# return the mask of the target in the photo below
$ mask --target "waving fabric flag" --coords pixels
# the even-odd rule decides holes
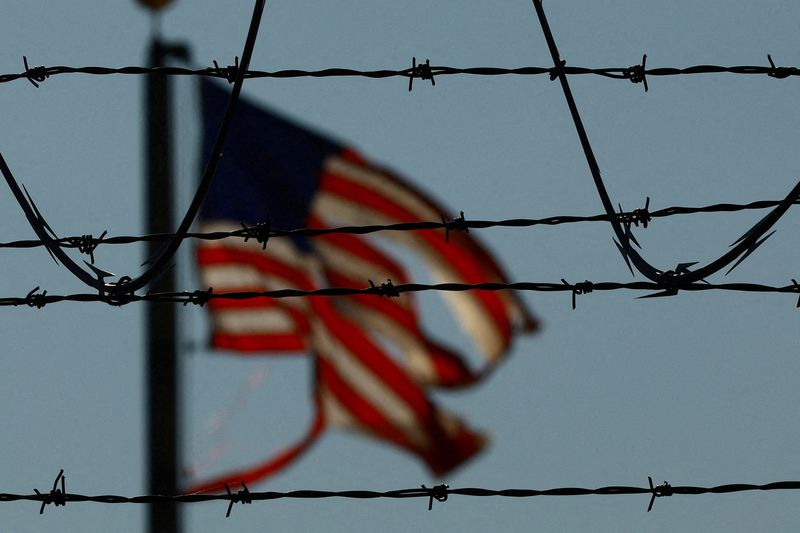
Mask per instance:
[[[447,292],[451,309],[487,363],[476,372],[457,353],[428,336],[418,318],[414,296],[407,292],[396,298],[367,295],[332,298],[324,297],[210,301],[213,347],[248,354],[300,352],[315,359],[315,418],[307,435],[300,442],[259,465],[195,486],[192,491],[220,490],[225,483],[254,482],[282,469],[310,446],[326,426],[349,428],[392,443],[420,457],[434,474],[442,475],[477,454],[485,444],[484,436],[433,403],[425,390],[430,387],[465,387],[482,378],[505,356],[515,331],[534,331],[536,320],[512,292]],[[354,151],[253,104],[241,100],[226,145],[223,159],[201,215],[201,231],[227,231],[268,221],[276,230],[439,220],[448,214],[436,202],[393,174],[367,162]],[[330,286],[364,288],[369,279],[402,283],[411,281],[404,267],[361,235],[332,234],[313,238],[273,238],[266,244],[234,238],[203,242],[196,251],[203,285],[213,287],[215,293],[293,288],[308,290]],[[392,239],[422,259],[437,280],[463,283],[506,282],[504,274],[486,249],[472,235],[451,232],[447,243],[441,229],[409,232],[384,232],[379,236]],[[228,98],[227,91],[210,82],[202,82],[204,155],[209,153]],[[402,356],[402,363],[392,355],[392,350]]]

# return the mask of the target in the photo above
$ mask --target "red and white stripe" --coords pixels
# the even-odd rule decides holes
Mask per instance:
[[[198,246],[197,253],[202,285],[212,287],[216,293],[259,291],[292,288],[307,290],[314,289],[313,272],[319,270],[318,262],[301,253],[286,239],[275,239],[270,245],[267,253],[258,242],[234,238],[228,238],[217,241],[204,241]],[[309,348],[307,340],[310,329],[308,317],[308,302],[300,298],[279,299],[257,298],[245,300],[214,299],[209,302],[213,318],[212,345],[248,354],[260,352],[303,352]],[[201,231],[230,231],[238,227],[228,222],[204,222]]]
[[[432,340],[423,333],[419,321],[413,294],[405,293],[396,298],[377,298],[373,295],[359,295],[343,299],[339,303],[339,309],[356,322],[363,325],[368,331],[378,332],[403,352],[410,372],[416,381],[424,385],[455,387],[474,383],[476,378],[461,357]],[[364,279],[392,279],[394,283],[406,283],[410,280],[404,269],[387,255],[368,243],[363,237],[353,235],[331,234],[315,239],[315,248],[323,260],[326,275],[331,285],[358,288],[364,287]],[[322,226],[316,219],[313,223],[315,227]]]
[[[330,412],[335,418],[327,422],[371,434],[415,453],[424,459],[433,472],[439,474],[445,472],[479,452],[486,441],[483,436],[470,430],[456,417],[444,412],[433,404],[420,384],[411,378],[397,362],[364,333],[364,329],[338,312],[329,300],[314,299],[315,322],[312,328],[313,346],[317,356],[318,389],[321,393],[320,400],[324,412]]]
[[[364,163],[355,154],[349,153],[329,158],[325,163],[318,192],[312,204],[312,216],[339,224],[380,224],[437,220],[443,212],[435,203],[396,178]],[[460,293],[447,293],[446,298],[466,333],[471,336],[480,351],[489,362],[496,362],[507,350],[513,326],[532,328],[535,322],[516,298],[512,294],[473,291]],[[440,231],[429,230],[412,232],[385,232],[387,236],[405,244],[423,257],[437,281],[472,283],[504,281],[504,277],[486,250],[471,236],[458,233],[451,234],[450,242],[446,244]]]

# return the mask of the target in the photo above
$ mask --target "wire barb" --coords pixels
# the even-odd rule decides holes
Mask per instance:
[[[39,309],[43,308],[47,302],[46,297],[47,291],[43,291],[40,295],[36,292],[41,288],[37,286],[28,293],[25,298],[25,304],[30,307],[35,307]]]
[[[649,223],[652,219],[649,209],[650,201],[650,197],[648,196],[644,207],[635,209],[628,213],[620,212],[620,218],[623,222],[627,222],[637,227],[641,224],[642,228],[647,228]]]
[[[42,503],[40,508],[39,515],[43,514],[45,507],[50,504],[57,506],[66,506],[66,498],[65,481],[64,470],[61,469],[54,482],[51,490],[49,493],[45,494],[40,493],[38,489],[34,489],[34,492],[39,496],[41,496]],[[61,489],[58,488],[59,480],[61,485]]]
[[[697,262],[679,263],[674,270],[669,270],[662,272],[658,278],[657,283],[663,290],[660,292],[643,296],[639,299],[645,299],[659,297],[673,296],[677,295],[679,290],[687,286],[685,280],[681,280],[681,277],[690,273],[689,267],[696,265]]]
[[[571,288],[572,308],[574,311],[576,308],[576,297],[580,295],[592,293],[594,289],[594,284],[586,279],[584,282],[577,283],[573,285],[569,284],[564,278],[561,278],[562,283],[566,286]]]
[[[188,294],[186,299],[183,303],[184,307],[189,304],[198,305],[202,307],[210,300],[213,293],[213,287],[209,287],[205,290],[196,290]]]
[[[227,492],[229,503],[226,514],[226,518],[230,517],[234,503],[252,504],[252,497],[248,488],[244,482],[240,481],[242,488],[235,493],[232,493],[228,484],[226,482],[225,487]]]
[[[628,67],[623,73],[623,77],[629,79],[634,84],[643,83],[645,92],[646,94],[648,91],[648,86],[646,76],[646,63],[647,55],[643,54],[642,60],[641,64]]]
[[[457,231],[469,233],[469,228],[466,222],[463,211],[460,211],[460,216],[447,220],[443,214],[441,216],[442,223],[445,229],[445,242],[449,244],[449,237],[450,231]]]
[[[638,241],[635,237],[631,230],[631,226],[633,225],[634,221],[631,216],[625,213],[622,208],[621,204],[618,204],[619,211],[617,219],[621,222],[623,226],[626,239],[641,249],[641,246]],[[636,225],[638,226],[638,222]]]
[[[269,217],[267,217],[267,222],[258,224],[249,228],[245,223],[241,222],[242,230],[238,231],[244,238],[244,242],[246,242],[251,238],[255,239],[258,243],[262,244],[262,250],[265,250],[268,242],[271,236],[271,222]]]
[[[370,284],[370,292],[381,296],[392,297],[399,297],[400,293],[396,287],[392,282],[391,279],[387,279],[387,282],[379,284],[381,286],[376,286],[372,280],[368,280]]]
[[[752,245],[746,248],[745,251],[741,256],[728,270],[725,274],[726,276],[729,274],[740,264],[748,257],[760,246],[770,237],[777,231],[773,229],[773,231],[767,234],[760,239],[756,241],[754,241]]]
[[[628,251],[615,239],[613,237],[612,240],[616,246],[626,264],[629,269],[632,276],[635,276],[629,257]]]
[[[649,489],[650,487],[651,496],[647,510],[647,512],[651,512],[655,499],[658,497],[668,497],[673,495],[674,493],[672,486],[668,482],[664,481],[662,485],[654,486],[653,483],[652,478],[648,475]]]
[[[417,77],[423,80],[430,80],[432,85],[435,86],[435,81],[432,69],[431,68],[429,59],[424,63],[417,64],[415,57],[412,57],[412,65],[409,76],[409,82],[408,91],[411,92],[413,87],[413,81],[415,77]]]
[[[559,60],[558,66],[553,67],[549,71],[549,77],[550,81],[555,81],[559,77],[562,72],[565,72],[566,60]]]
[[[779,79],[784,79],[788,77],[800,74],[800,69],[793,67],[777,67],[773,61],[770,54],[767,54],[768,60],[770,64],[770,69],[767,76]]]
[[[230,85],[234,83],[238,74],[240,68],[239,63],[239,57],[235,55],[235,61],[234,65],[229,65],[223,68],[219,66],[216,60],[213,60],[214,67],[213,69],[213,73],[220,77],[226,79]]]
[[[428,510],[431,511],[432,509],[434,499],[439,502],[443,502],[447,501],[448,497],[449,485],[445,484],[436,485],[430,488],[426,487],[424,484],[420,487],[427,492],[429,496],[429,501]]]
[[[79,252],[90,256],[90,261],[93,265],[95,261],[94,255],[94,251],[108,232],[103,230],[103,233],[95,240],[91,234],[85,234],[78,237],[69,237],[66,242],[70,246],[78,248]]]
[[[34,87],[39,88],[39,84],[49,77],[48,70],[43,66],[29,67],[27,57],[23,55],[23,60],[25,71],[24,75]]]

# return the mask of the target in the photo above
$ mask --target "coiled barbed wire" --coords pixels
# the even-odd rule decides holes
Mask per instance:
[[[266,0],[255,0],[253,10],[242,53],[241,68],[237,60],[237,69],[229,80],[233,86],[209,156],[205,164],[200,182],[197,187],[192,200],[173,236],[161,248],[157,256],[151,259],[146,270],[134,278],[127,277],[124,283],[104,283],[105,274],[90,266],[89,272],[71,259],[54,241],[57,237],[35,204],[32,197],[24,187],[20,187],[4,157],[0,153],[0,170],[13,195],[36,234],[47,245],[47,249],[53,259],[62,263],[73,275],[87,285],[103,293],[123,294],[130,293],[147,285],[165,271],[198,213],[211,184],[222,155],[223,147],[234,116],[244,80],[243,73],[247,70],[255,45]],[[41,67],[35,67],[33,77],[40,79],[46,74]]]

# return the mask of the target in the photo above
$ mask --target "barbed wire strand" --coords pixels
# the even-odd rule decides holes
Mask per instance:
[[[432,80],[439,76],[465,75],[470,76],[527,76],[548,75],[554,80],[558,71],[552,67],[531,66],[510,68],[496,67],[456,67],[441,65],[430,65],[429,61],[417,64],[414,57],[411,67],[400,69],[384,69],[366,70],[344,67],[338,67],[310,70],[292,68],[272,71],[243,69],[243,79],[341,78],[346,77],[356,77],[372,79],[403,78]],[[770,65],[750,65],[728,66],[703,64],[685,67],[668,67],[646,68],[647,55],[644,54],[641,63],[626,67],[604,67],[598,68],[564,65],[562,70],[569,75],[593,75],[611,79],[628,80],[635,84],[642,83],[648,91],[647,77],[662,77],[715,74],[758,75],[781,79],[800,75],[800,69],[793,66],[776,66],[770,54],[766,54]],[[26,79],[36,87],[50,77],[68,74],[101,75],[144,75],[157,74],[175,76],[196,76],[217,78],[231,81],[236,72],[242,70],[241,66],[233,65],[221,67],[214,61],[214,67],[190,68],[173,66],[157,67],[128,66],[122,67],[87,66],[83,67],[63,66],[28,66],[27,57],[23,56],[24,71],[17,73],[0,74],[0,84]]]
[[[303,228],[288,230],[276,229],[265,225],[250,227],[244,226],[238,230],[209,232],[188,232],[184,238],[211,241],[233,237],[238,238],[259,238],[258,230],[262,239],[289,237],[315,237],[332,234],[355,234],[360,235],[386,231],[411,231],[443,229],[447,231],[501,227],[521,228],[541,225],[550,226],[575,223],[609,221],[607,214],[587,215],[560,215],[537,219],[521,218],[494,220],[465,219],[462,211],[460,216],[449,220],[443,218],[442,222],[426,221],[378,225],[344,226],[325,228]],[[738,212],[748,210],[758,210],[778,206],[781,201],[771,200],[761,200],[744,204],[722,203],[696,207],[675,206],[649,211],[649,196],[645,206],[631,211],[620,211],[617,216],[624,222],[647,228],[652,219],[694,214]],[[90,256],[91,262],[94,263],[94,250],[100,245],[129,244],[141,242],[165,241],[174,237],[175,233],[162,233],[136,236],[132,235],[109,236],[105,230],[98,238],[88,234],[58,238],[54,240],[61,248],[76,249]],[[23,249],[47,246],[39,239],[25,239],[0,243],[0,248],[16,248]]]
[[[432,509],[434,500],[445,503],[450,496],[483,497],[526,498],[545,496],[580,496],[593,495],[612,496],[650,494],[647,512],[651,511],[656,498],[678,495],[694,496],[704,494],[721,494],[756,491],[800,490],[800,481],[782,481],[763,484],[736,483],[712,486],[672,485],[666,481],[656,486],[648,475],[648,487],[618,485],[593,488],[567,487],[544,489],[490,489],[473,487],[451,488],[446,484],[440,484],[435,486],[383,491],[367,490],[351,490],[335,491],[317,490],[269,491],[253,492],[243,482],[240,489],[233,491],[226,484],[226,492],[215,494],[199,493],[168,495],[149,495],[131,496],[109,495],[86,495],[67,492],[62,468],[58,475],[51,490],[43,493],[36,489],[33,494],[0,493],[0,502],[34,501],[41,504],[39,514],[43,513],[47,505],[64,506],[68,503],[88,502],[106,504],[146,504],[175,503],[188,504],[213,501],[228,501],[226,517],[230,516],[233,507],[236,503],[249,504],[255,502],[282,499],[311,499],[338,498],[366,500],[371,499],[398,499],[419,498],[428,499],[428,510]]]
[[[786,294],[800,295],[800,286],[794,278],[791,284],[779,286],[743,282],[716,284],[705,283],[677,284],[668,284],[669,276],[665,276],[661,282],[644,281],[622,282],[588,282],[569,283],[563,278],[560,283],[546,282],[480,283],[475,284],[455,283],[421,284],[417,283],[393,284],[391,280],[378,284],[369,279],[369,285],[363,288],[331,287],[312,290],[286,289],[214,293],[211,287],[204,290],[134,294],[81,293],[62,295],[48,294],[37,286],[24,297],[0,297],[0,306],[26,306],[40,308],[50,304],[62,302],[100,302],[115,306],[137,302],[150,301],[198,305],[203,306],[211,300],[247,300],[262,298],[341,297],[345,296],[366,295],[397,297],[404,293],[435,291],[441,292],[496,291],[567,292],[572,293],[572,304],[575,309],[575,296],[594,292],[625,291],[651,292],[639,298],[675,296],[681,291],[694,292],[717,291]],[[677,279],[677,273],[673,272],[672,279]],[[800,307],[800,298],[796,306]]]

